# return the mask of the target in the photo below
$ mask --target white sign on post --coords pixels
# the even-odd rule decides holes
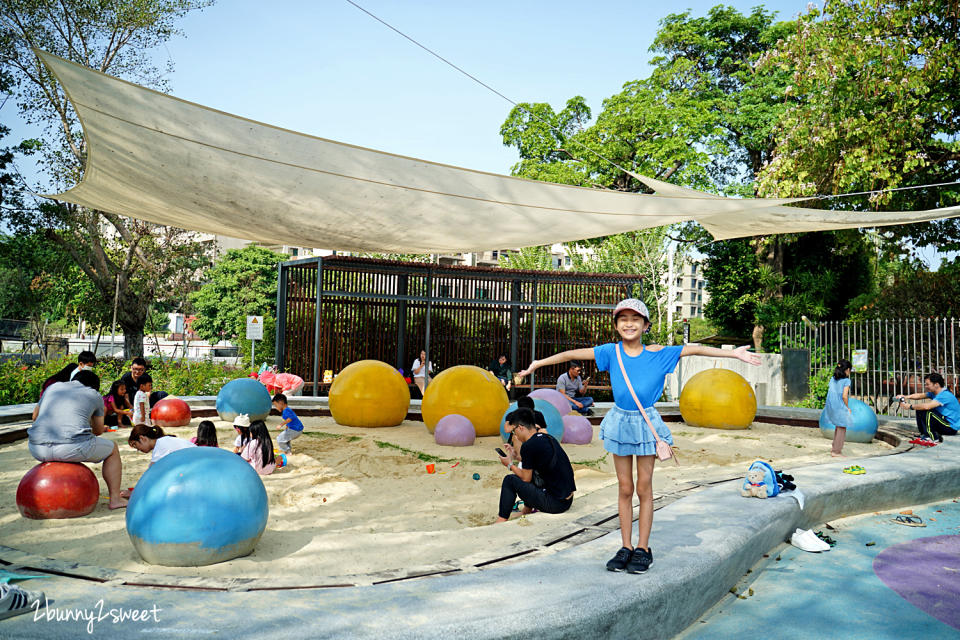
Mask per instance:
[[[263,316],[247,316],[246,323],[246,338],[252,340],[263,340]]]
[[[246,327],[246,338],[252,341],[251,344],[251,364],[254,369],[256,368],[255,353],[255,340],[263,340],[263,316],[247,316]]]

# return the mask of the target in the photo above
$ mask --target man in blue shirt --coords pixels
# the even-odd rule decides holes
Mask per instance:
[[[556,385],[556,390],[566,397],[570,403],[571,407],[582,415],[589,416],[594,414],[591,408],[594,398],[581,395],[584,393],[589,382],[589,378],[585,379],[579,378],[582,371],[582,365],[577,361],[571,361],[568,366],[568,371],[558,377]]]
[[[924,381],[926,393],[918,393],[900,397],[900,407],[915,410],[917,423],[922,440],[943,442],[943,435],[956,435],[960,426],[960,404],[954,394],[946,388],[945,381],[942,375],[938,373],[930,373],[925,376]],[[926,399],[924,402],[910,404],[906,400]]]

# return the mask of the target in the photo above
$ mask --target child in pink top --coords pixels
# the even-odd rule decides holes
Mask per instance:
[[[261,419],[252,423],[250,427],[250,440],[246,442],[240,453],[241,457],[248,461],[260,475],[269,475],[273,473],[276,467],[273,445],[267,426]]]

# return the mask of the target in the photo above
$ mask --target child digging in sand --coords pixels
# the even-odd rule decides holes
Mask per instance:
[[[643,301],[629,298],[619,302],[613,312],[614,326],[622,342],[603,344],[590,349],[578,349],[564,352],[536,361],[517,376],[525,377],[540,367],[576,360],[595,360],[599,371],[609,371],[615,404],[612,410],[604,416],[599,433],[606,450],[612,454],[619,487],[618,509],[623,546],[606,565],[607,570],[643,574],[652,564],[652,551],[648,545],[653,517],[652,473],[654,467],[657,439],[672,445],[672,434],[653,406],[662,394],[666,375],[673,371],[681,357],[695,355],[738,359],[753,365],[760,364],[759,358],[747,352],[746,346],[731,351],[696,345],[671,346],[643,345],[642,337],[650,328],[649,312]],[[637,545],[632,544],[632,500],[635,486],[639,501]],[[634,459],[636,463],[636,486],[633,477]],[[642,406],[638,406],[633,397],[638,398]]]

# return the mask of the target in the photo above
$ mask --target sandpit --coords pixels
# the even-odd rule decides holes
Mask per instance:
[[[338,426],[331,418],[304,418],[305,434],[294,443],[288,466],[263,479],[270,502],[270,516],[265,533],[251,556],[215,565],[189,568],[161,567],[143,563],[127,538],[123,511],[108,511],[105,496],[92,514],[80,519],[35,521],[20,517],[13,498],[20,478],[36,463],[27,450],[26,440],[0,446],[0,486],[6,498],[0,506],[0,543],[38,556],[126,571],[157,574],[219,578],[288,578],[301,576],[314,582],[351,576],[437,567],[470,566],[523,547],[531,541],[577,529],[574,523],[612,518],[616,515],[616,480],[611,459],[596,439],[590,445],[563,445],[574,465],[578,490],[571,510],[561,515],[535,514],[493,526],[501,481],[505,472],[492,450],[501,443],[498,437],[478,438],[473,447],[440,447],[420,422],[406,422],[394,428],[362,429]],[[755,423],[748,430],[728,431],[694,428],[678,422],[672,426],[681,465],[659,463],[653,478],[655,495],[670,495],[741,475],[750,461],[759,458],[771,461],[779,470],[830,461],[830,444],[816,429]],[[122,455],[124,486],[133,486],[149,463],[149,456],[129,448],[125,430],[104,435],[119,442]],[[869,444],[847,444],[844,453],[851,457],[878,455],[891,451],[889,444],[876,441]],[[235,433],[229,424],[216,421],[221,447],[232,449]],[[189,426],[167,431],[180,437],[192,437],[199,418]],[[273,416],[268,422],[274,435],[279,419]],[[428,475],[426,465],[432,462],[438,472]],[[100,479],[99,465],[92,465]]]

